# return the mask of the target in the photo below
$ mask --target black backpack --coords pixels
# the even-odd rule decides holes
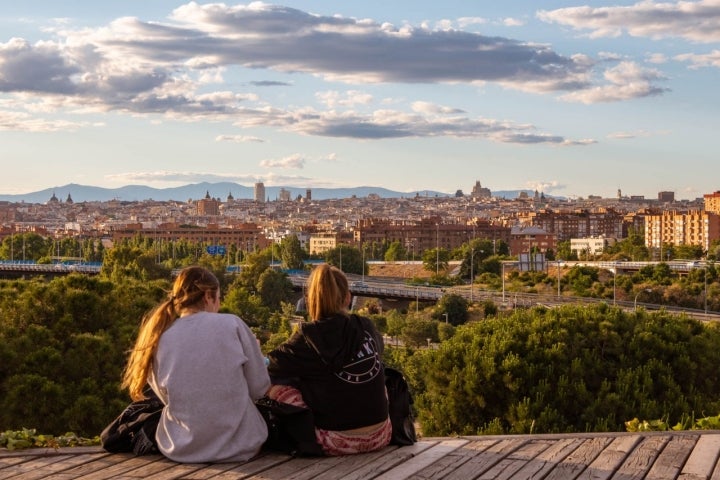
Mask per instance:
[[[391,444],[402,446],[411,445],[415,443],[417,439],[414,424],[414,419],[411,407],[413,403],[413,399],[406,380],[401,372],[391,367],[386,366],[384,369],[386,386],[389,403],[389,414],[392,425],[392,431]]]
[[[136,455],[158,453],[155,435],[164,404],[151,389],[147,388],[144,392],[147,398],[130,403],[100,434],[101,444],[106,451],[113,453],[132,452]]]

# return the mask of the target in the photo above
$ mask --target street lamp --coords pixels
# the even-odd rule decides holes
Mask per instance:
[[[501,263],[502,269],[502,299],[504,305],[505,303],[505,262],[503,262]]]
[[[444,313],[442,314],[445,318],[445,322],[447,325],[448,321],[448,313]]]
[[[364,243],[362,246],[362,282],[364,285],[364,280],[365,272],[364,274],[365,260],[365,252]]]
[[[436,277],[439,277],[439,223],[436,223]]]
[[[419,312],[419,288],[420,287],[416,286],[416,314],[420,313]]]
[[[635,295],[634,302],[634,309],[636,312],[637,308],[637,301],[639,294],[643,292],[650,293],[652,292],[652,289],[645,289],[638,291],[639,292]]]
[[[613,305],[616,305],[616,287],[617,267],[618,269],[617,264],[619,262],[613,262],[614,267],[608,270],[613,273]]]
[[[473,300],[473,284],[474,278],[473,280],[474,272],[474,246],[471,250],[471,265],[470,286],[470,301],[472,304]]]
[[[560,289],[560,259],[558,258],[556,262],[557,266],[557,295],[559,298],[561,294]]]
[[[704,267],[704,311],[707,316],[708,309],[707,306],[707,264],[705,264]]]

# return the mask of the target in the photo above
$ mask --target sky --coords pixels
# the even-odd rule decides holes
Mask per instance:
[[[692,199],[720,190],[718,147],[720,119],[720,0],[676,1],[543,1],[411,0],[373,1],[287,0],[281,3],[210,3],[171,1],[0,0],[0,194],[21,194],[73,183],[111,188],[134,184],[162,188],[202,182],[230,182],[306,188],[373,186],[404,192],[428,190],[469,193],[477,180],[492,191],[526,189],[567,197],[634,195],[656,198],[659,191],[674,191],[676,199]]]

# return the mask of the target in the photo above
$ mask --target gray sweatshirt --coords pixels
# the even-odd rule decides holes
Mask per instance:
[[[257,454],[267,436],[266,424],[254,404],[254,400],[263,396],[271,384],[257,340],[247,325],[236,315],[200,312],[177,319],[162,335],[155,355],[149,383],[165,405],[156,435],[160,452],[170,459],[180,462],[192,463],[245,461]]]

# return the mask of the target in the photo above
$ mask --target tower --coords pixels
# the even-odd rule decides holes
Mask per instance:
[[[261,182],[257,182],[254,186],[254,200],[255,202],[264,203],[265,201],[265,188],[263,183]]]

